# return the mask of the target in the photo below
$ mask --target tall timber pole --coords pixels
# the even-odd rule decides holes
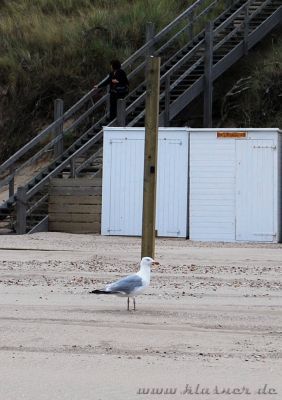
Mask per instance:
[[[155,248],[155,227],[156,205],[156,191],[157,169],[158,126],[159,114],[160,71],[160,58],[151,56],[148,59],[146,71],[147,78],[146,93],[145,129],[145,145],[144,168],[143,206],[142,229],[142,236],[141,257],[148,256],[154,258]]]

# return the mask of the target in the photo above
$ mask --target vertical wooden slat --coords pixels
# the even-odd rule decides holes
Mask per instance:
[[[75,158],[72,158],[70,162],[70,172],[71,178],[76,178],[75,162]]]
[[[188,39],[190,42],[193,38],[194,34],[194,13],[193,11],[189,14],[188,19],[188,25],[187,29],[188,33]]]
[[[170,76],[169,74],[166,78],[165,85],[165,102],[164,121],[164,125],[165,127],[169,127],[170,125]]]
[[[117,104],[117,126],[124,127],[126,124],[126,103],[125,99],[118,99]]]
[[[204,110],[203,127],[212,127],[212,113],[213,79],[212,75],[213,59],[213,23],[209,22],[206,28],[205,35],[205,48],[204,67],[205,71],[204,72]]]
[[[19,234],[25,234],[26,232],[26,225],[27,207],[26,188],[24,187],[18,187],[17,193],[16,212],[17,216],[16,227],[16,233]]]
[[[10,174],[9,185],[9,198],[13,196],[14,194],[14,177],[15,179],[14,170],[14,166],[11,166],[9,169]]]
[[[60,137],[60,139],[54,146],[54,157],[56,158],[62,154],[64,149],[63,148],[63,124],[62,122],[55,130],[54,137]],[[54,102],[54,122],[58,119],[63,115],[64,111],[64,103],[62,99],[56,99]]]
[[[146,43],[150,41],[154,38],[155,34],[155,27],[154,23],[150,22],[149,21],[146,25]],[[153,55],[154,51],[154,45],[152,44],[147,48],[146,53],[146,55],[147,57],[151,55]]]
[[[249,26],[249,3],[247,3],[245,8],[244,19],[244,55],[247,55],[248,53],[248,44]]]

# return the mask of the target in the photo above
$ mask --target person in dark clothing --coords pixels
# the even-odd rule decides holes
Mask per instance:
[[[122,99],[128,94],[129,90],[129,83],[125,72],[121,68],[121,64],[119,60],[112,60],[110,63],[112,70],[109,74],[107,78],[98,85],[93,87],[96,89],[110,85],[110,120],[115,119],[117,114],[117,100]]]

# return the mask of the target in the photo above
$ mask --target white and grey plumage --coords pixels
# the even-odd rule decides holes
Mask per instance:
[[[133,299],[134,310],[136,310],[136,304],[135,297],[143,293],[145,289],[149,286],[150,282],[150,274],[152,265],[158,265],[159,263],[154,260],[150,257],[143,257],[140,263],[140,270],[136,273],[125,277],[105,286],[105,288],[101,290],[94,290],[89,293],[100,294],[114,294],[120,296],[127,297],[127,310],[129,310],[129,298],[132,297]]]

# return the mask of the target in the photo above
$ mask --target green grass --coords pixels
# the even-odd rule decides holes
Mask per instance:
[[[3,116],[0,126],[0,137],[1,143],[0,160],[4,159],[36,133],[38,129],[52,120],[53,99],[63,97],[67,108],[71,105],[103,78],[109,69],[109,61],[113,58],[125,59],[145,42],[145,26],[147,21],[153,21],[158,31],[188,6],[189,2],[176,0],[119,0],[1,0],[0,5],[0,92],[6,93],[5,98],[0,97],[0,112]]]
[[[9,0],[2,3],[0,10],[0,34],[1,40],[0,49],[1,83],[9,84],[13,92],[18,89],[18,83],[26,83],[29,87],[35,76],[41,76],[45,79],[46,71],[51,72],[51,78],[64,76],[68,79],[80,76],[85,78],[82,84],[88,85],[105,74],[105,69],[110,58],[116,56],[123,60],[135,49],[144,43],[144,37],[146,21],[153,21],[158,29],[167,24],[182,8],[178,0],[164,0],[152,1],[136,0],[106,1],[98,0],[94,1],[86,0],[35,0]]]
[[[154,22],[157,32],[185,9],[193,0],[12,0],[0,0],[0,163],[37,133],[44,126],[51,122],[53,117],[53,99],[60,97],[64,99],[66,109],[72,105],[107,74],[109,67],[109,60],[113,58],[124,60],[145,42],[145,31],[146,21]],[[253,77],[252,90],[242,96],[242,103],[251,117],[249,123],[263,124],[281,122],[281,112],[274,116],[272,112],[268,113],[269,118],[261,118],[260,108],[267,106],[274,110],[273,102],[277,97],[277,89],[271,96],[264,93],[265,88],[269,87],[271,82],[281,82],[281,69],[276,68],[277,63],[281,63],[281,48],[272,48],[263,59],[249,66]],[[197,25],[194,30],[202,29],[203,25]],[[269,98],[267,105],[263,99]],[[223,7],[221,2],[218,11]]]
[[[224,119],[218,115],[218,124],[224,123],[225,126],[246,127],[269,127],[282,128],[282,53],[281,30],[277,30],[265,39],[262,43],[249,53],[248,57],[240,61],[227,72],[223,78],[216,83],[215,90],[217,101],[217,110],[221,108],[224,103]],[[226,98],[226,93],[231,91],[241,78],[246,79],[242,87],[232,97]],[[222,99],[225,99],[223,104]]]

